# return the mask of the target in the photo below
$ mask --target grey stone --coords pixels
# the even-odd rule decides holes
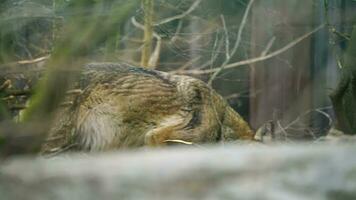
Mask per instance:
[[[238,145],[215,146],[203,148],[142,149],[134,151],[93,154],[88,155],[82,154],[66,155],[49,159],[41,158],[15,158],[3,162],[0,166],[0,200],[48,200],[99,200],[103,199],[114,200],[128,199],[132,200],[147,199],[181,200],[190,199],[206,199],[210,200],[223,199],[245,199],[284,200],[311,199],[315,200],[328,199],[356,199],[356,145],[327,144],[295,144],[272,146]]]

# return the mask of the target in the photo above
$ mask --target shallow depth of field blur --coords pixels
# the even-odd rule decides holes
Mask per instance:
[[[0,199],[141,199],[344,199],[356,199],[356,161],[355,157],[356,123],[356,0],[0,0]],[[251,127],[253,131],[248,130],[250,141],[255,130],[267,139],[228,144],[223,142],[213,145],[197,144],[187,141],[178,141],[184,144],[176,148],[142,148],[131,151],[117,148],[117,152],[92,154],[67,154],[49,159],[39,153],[44,141],[57,138],[48,138],[56,112],[65,106],[67,98],[84,65],[93,62],[106,62],[123,63],[197,78],[205,82],[220,94],[242,117]],[[99,131],[113,135],[105,145],[110,146],[120,128],[112,118],[118,117],[104,109],[115,132]],[[152,129],[142,129],[134,119],[133,126],[145,133],[135,137],[142,138],[159,125],[142,120]],[[64,120],[63,126],[80,124],[78,119],[70,121],[74,114]],[[75,136],[73,129],[61,137],[70,142]],[[216,117],[217,124],[214,131],[219,132],[223,129],[221,119]],[[178,105],[179,111],[199,113]],[[221,133],[213,133],[214,137],[215,141],[221,140]],[[100,128],[107,125],[98,119]],[[86,134],[95,139],[108,139]],[[59,152],[69,146],[62,148],[52,148]],[[235,113],[224,108],[227,113]]]
[[[0,117],[3,133],[12,134],[19,132],[46,132],[50,123],[48,116],[58,105],[68,86],[74,79],[79,67],[86,63],[95,62],[123,62],[173,73],[194,76],[210,84],[251,126],[255,130],[267,121],[273,121],[285,139],[290,141],[315,140],[326,135],[329,129],[337,124],[334,108],[329,96],[337,88],[340,78],[348,66],[344,65],[348,47],[356,42],[352,35],[353,26],[356,21],[356,2],[352,0],[308,0],[296,1],[274,0],[144,0],[140,1],[108,0],[1,0],[0,5]],[[346,111],[353,111],[356,105],[352,101],[339,112],[346,112],[346,118],[356,119],[354,115],[348,115]],[[351,125],[349,134],[354,134],[355,126]]]

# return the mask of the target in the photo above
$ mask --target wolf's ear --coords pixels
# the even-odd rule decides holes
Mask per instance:
[[[254,138],[254,139],[263,143],[265,142],[269,142],[274,140],[274,130],[275,132],[274,123],[273,121],[269,121],[265,123],[256,131]]]

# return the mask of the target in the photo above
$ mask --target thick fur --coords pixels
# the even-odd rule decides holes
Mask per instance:
[[[101,63],[88,65],[84,68],[79,81],[76,85],[84,92],[73,98],[73,105],[60,109],[57,114],[49,137],[43,148],[44,153],[57,152],[72,149],[90,151],[99,151],[123,148],[146,146],[161,146],[167,144],[167,140],[181,140],[196,143],[211,143],[223,140],[230,140],[243,139],[252,140],[254,135],[246,122],[228,105],[224,99],[202,81],[188,76],[172,75],[159,71],[130,66],[126,64]]]

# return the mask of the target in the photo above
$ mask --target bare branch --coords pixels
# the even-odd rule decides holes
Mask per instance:
[[[247,6],[245,11],[238,31],[236,40],[233,48],[230,55],[229,55],[218,70],[216,70],[209,80],[207,85],[211,85],[213,80],[214,80],[219,73],[225,68],[230,61],[231,57],[235,54],[240,44],[242,36],[242,33],[246,24],[248,15],[252,6],[254,2],[254,0],[250,0]]]
[[[19,65],[32,64],[38,63],[49,59],[50,55],[46,55],[46,56],[39,57],[34,59],[28,60],[23,60],[7,63],[2,64],[1,63],[0,68],[7,67],[15,66]]]
[[[214,63],[214,62],[218,56],[218,52],[219,52],[222,45],[222,39],[221,41],[221,45],[217,46],[218,44],[218,34],[217,32],[213,47],[212,52],[211,58],[209,64],[209,66],[210,64],[212,68],[212,66]]]
[[[225,69],[229,69],[251,64],[263,61],[269,59],[278,55],[290,49],[313,34],[321,29],[326,25],[324,23],[316,28],[309,32],[294,40],[283,47],[264,56],[261,56],[245,60],[240,61],[233,63],[228,64],[223,68]],[[208,74],[213,73],[220,70],[220,68],[212,68],[214,69],[200,70],[189,70],[176,72],[176,73],[181,74],[191,74],[195,75]]]
[[[221,50],[223,43],[223,39],[219,40],[217,36],[214,43],[212,54],[211,57],[211,59],[206,62],[199,67],[198,69],[203,69],[208,66],[212,67],[212,66],[217,58],[218,58],[219,54],[219,53]]]
[[[264,56],[268,53],[272,46],[276,38],[275,36],[271,38],[267,44],[264,50],[261,54],[261,56]]]
[[[153,67],[157,66],[157,65],[159,58],[161,47],[161,38],[157,33],[153,31],[153,37],[155,37],[157,41],[155,47],[154,51],[153,52],[150,57],[148,64],[148,67]],[[143,25],[136,21],[135,17],[131,17],[131,21],[134,26],[142,30],[144,30],[145,27]]]
[[[32,64],[36,63],[49,59],[50,55],[46,55],[46,56],[41,57],[30,60],[25,60],[17,61],[16,64]]]
[[[321,114],[327,118],[328,120],[328,126],[331,126],[333,121],[330,115],[324,111],[323,111],[320,109],[315,109],[315,111]]]
[[[190,66],[191,66],[196,62],[201,59],[201,56],[197,56],[199,57],[196,57],[190,60],[180,67],[179,68],[178,70],[184,70]]]
[[[161,49],[161,43],[162,45],[161,37],[156,37],[157,40],[154,51],[153,52],[150,57],[148,64],[148,67],[153,68],[155,68],[157,66],[160,55]]]
[[[277,123],[276,121],[278,127],[281,131],[283,134],[283,139],[286,140],[288,139],[288,134],[285,128],[283,127],[282,126],[279,119],[278,121],[277,119]]]

